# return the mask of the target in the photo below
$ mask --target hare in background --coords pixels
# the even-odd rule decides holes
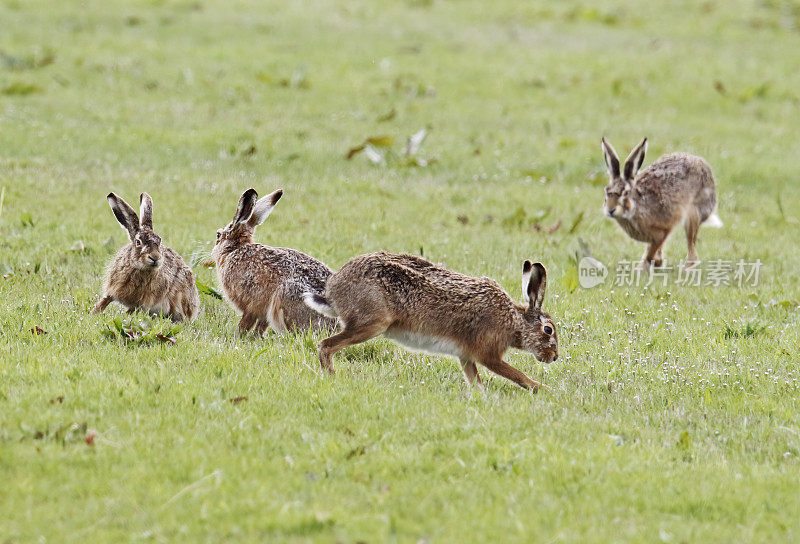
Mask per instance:
[[[611,144],[603,137],[601,144],[610,180],[605,190],[604,213],[616,220],[631,238],[649,244],[640,264],[640,268],[649,269],[652,265],[663,266],[663,248],[670,233],[680,223],[684,224],[688,247],[686,266],[695,266],[699,260],[696,248],[698,232],[700,224],[721,228],[722,223],[716,212],[716,195],[714,179],[710,166],[703,158],[685,153],[673,153],[664,155],[640,173],[647,148],[647,138],[643,139],[630,154],[621,170],[618,156]]]

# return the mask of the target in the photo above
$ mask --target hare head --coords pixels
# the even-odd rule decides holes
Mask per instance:
[[[605,189],[605,200],[603,208],[604,212],[608,217],[617,218],[623,217],[628,218],[632,217],[635,206],[635,201],[633,193],[637,174],[643,163],[647,148],[647,138],[643,139],[630,154],[626,160],[624,166],[621,171],[618,155],[607,139],[602,138],[601,145],[609,175],[609,183]]]
[[[256,227],[265,221],[282,195],[282,189],[279,189],[260,199],[255,189],[251,188],[242,194],[233,220],[225,227],[217,231],[215,251],[225,247],[231,248],[241,246],[252,242],[253,235]]]
[[[131,206],[116,194],[112,192],[106,197],[116,218],[120,224],[128,233],[131,243],[129,247],[132,265],[139,269],[159,269],[163,263],[161,247],[161,238],[153,232],[152,220],[153,201],[147,193],[140,194],[140,209],[141,221]]]
[[[527,259],[523,264],[523,274],[522,279],[523,301],[525,305],[523,313],[524,326],[519,328],[515,347],[533,354],[540,361],[550,363],[558,359],[558,341],[554,322],[550,315],[542,311],[542,307],[546,290],[546,268],[540,263],[532,263]]]

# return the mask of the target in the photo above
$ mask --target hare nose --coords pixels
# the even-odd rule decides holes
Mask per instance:
[[[611,209],[608,211],[608,215],[613,218],[615,211],[614,209]]]
[[[149,256],[150,263],[154,266],[158,264],[159,260],[159,258],[157,257]]]

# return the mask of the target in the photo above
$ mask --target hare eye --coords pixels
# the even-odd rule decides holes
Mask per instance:
[[[543,329],[546,334],[548,335],[552,335],[553,333],[554,332],[552,327],[546,325]]]
[[[221,231],[217,231],[216,236],[217,240],[219,240],[221,236]]]
[[[136,246],[140,246],[141,245],[141,241],[139,239],[135,239],[134,243],[135,243]]]

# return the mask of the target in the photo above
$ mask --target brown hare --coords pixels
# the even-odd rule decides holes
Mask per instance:
[[[639,174],[647,148],[647,138],[643,139],[631,153],[621,170],[618,156],[611,144],[603,137],[601,144],[610,180],[605,190],[604,213],[617,221],[626,233],[632,238],[649,244],[640,264],[640,268],[649,269],[651,265],[662,266],[664,245],[671,231],[682,222],[685,228],[688,248],[686,266],[693,266],[700,261],[695,247],[700,224],[719,228],[723,225],[716,212],[716,195],[714,179],[710,166],[704,159],[685,153],[673,153],[662,156]]]
[[[120,303],[130,312],[141,309],[155,315],[163,315],[175,321],[191,320],[196,316],[200,302],[199,296],[192,272],[179,254],[161,243],[161,238],[153,232],[152,219],[153,202],[147,193],[140,194],[140,208],[141,222],[132,207],[113,192],[106,197],[117,220],[128,233],[130,242],[119,250],[107,269],[102,296],[93,309],[93,313],[101,313],[113,301]]]
[[[243,334],[255,328],[255,334],[262,335],[269,326],[278,333],[293,329],[304,330],[310,327],[334,330],[335,320],[319,314],[304,304],[303,296],[305,292],[321,293],[332,272],[326,265],[310,256],[293,249],[267,246],[253,242],[254,229],[267,218],[282,195],[282,190],[277,190],[259,200],[256,191],[251,188],[244,192],[240,199],[233,221],[217,232],[217,240],[212,252],[212,257],[216,264],[218,279],[228,300],[243,314],[238,327]]]
[[[474,278],[440,267],[420,257],[379,252],[356,257],[347,263],[327,281],[324,294],[306,293],[306,303],[319,312],[339,319],[342,331],[322,341],[319,346],[319,356],[322,368],[334,374],[333,355],[344,347],[363,342],[381,334],[409,348],[459,358],[467,383],[481,382],[476,365],[477,363],[525,388],[537,391],[540,384],[504,361],[503,354],[511,347],[533,353],[539,360],[549,363],[558,358],[557,336],[553,319],[542,310],[546,287],[546,269],[539,263],[524,262],[522,282],[524,304],[515,303],[498,283],[488,278]]]

